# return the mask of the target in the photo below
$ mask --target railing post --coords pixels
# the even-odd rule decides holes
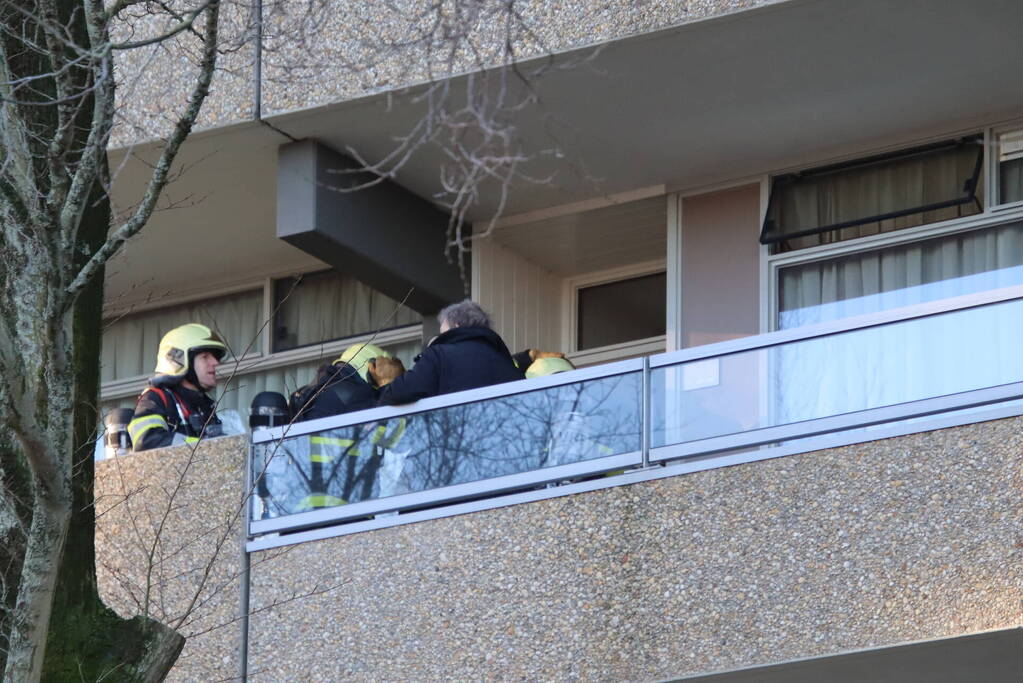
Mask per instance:
[[[651,422],[650,418],[651,398],[650,365],[648,356],[643,356],[642,361],[642,395],[641,399],[642,403],[641,413],[641,442],[642,464],[643,468],[649,467],[649,460],[651,433]]]
[[[242,521],[241,538],[241,562],[239,606],[239,680],[243,683],[247,682],[249,647],[250,584],[250,558],[247,548],[250,526],[255,511],[254,502],[254,490],[253,465],[257,446],[253,442],[250,433],[249,440],[248,457],[245,466],[245,513]]]

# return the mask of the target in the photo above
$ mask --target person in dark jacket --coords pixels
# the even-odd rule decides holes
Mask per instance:
[[[133,418],[127,427],[135,452],[198,441],[200,437],[220,436],[222,432],[221,422],[215,412],[215,401],[207,394],[216,387],[216,369],[227,351],[227,345],[206,325],[190,323],[171,330],[162,338],[158,352],[156,373],[137,401]]]
[[[390,364],[378,360],[369,362],[369,373],[382,388],[380,394],[380,403],[390,405],[408,403],[427,397],[523,379],[525,374],[515,364],[504,342],[490,327],[490,319],[479,305],[468,299],[444,308],[438,315],[441,332],[422,353],[411,370],[391,380]]]
[[[391,354],[377,346],[365,342],[348,347],[332,364],[320,366],[315,380],[292,394],[290,404],[291,412],[296,421],[308,420],[337,415],[377,406],[377,390],[370,382],[366,362],[371,358],[390,358]]]

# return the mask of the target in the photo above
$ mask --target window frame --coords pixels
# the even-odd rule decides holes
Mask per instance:
[[[778,254],[770,254],[769,245],[761,245],[763,269],[762,293],[766,300],[762,308],[766,316],[761,332],[777,331],[778,327],[780,288],[779,284],[780,270],[785,267],[823,261],[859,253],[909,244],[929,239],[978,230],[1023,220],[1023,201],[1000,205],[996,205],[999,181],[998,172],[997,136],[1003,132],[1023,129],[1023,119],[1015,119],[997,125],[977,126],[958,133],[948,133],[930,138],[936,140],[965,136],[981,128],[983,134],[984,150],[982,163],[985,174],[984,180],[983,211],[975,215],[810,247]],[[764,195],[769,194],[772,181],[775,176],[794,171],[788,169],[764,176]],[[920,141],[899,146],[904,149],[922,145]],[[767,197],[762,196],[762,210],[766,217]],[[859,158],[870,158],[869,152]],[[804,165],[807,170],[815,165]]]
[[[986,168],[987,154],[984,132],[958,136],[922,145],[917,145],[837,163],[811,167],[800,171],[775,174],[770,177],[767,209],[761,223],[760,244],[771,246],[796,239],[927,212],[982,202],[987,197],[986,186],[984,195],[978,197],[977,186]],[[876,166],[949,149],[956,150],[979,140],[982,146],[974,164],[973,174],[967,181],[969,195],[933,203],[892,211],[810,228],[806,228],[790,233],[778,233],[770,216],[780,191],[779,183],[804,177],[825,176],[851,170]]]
[[[987,195],[988,205],[992,213],[1008,211],[1023,207],[1023,200],[1001,204],[1000,199],[1000,168],[998,139],[1001,134],[1016,131],[1023,131],[1023,118],[991,127],[987,149],[989,153],[986,168],[988,178],[996,178],[999,182],[988,183]]]
[[[665,351],[667,342],[667,334],[582,350],[578,349],[578,305],[580,289],[632,279],[664,272],[670,280],[670,275],[667,271],[667,258],[662,258],[610,269],[583,274],[566,279],[563,294],[564,310],[568,310],[568,315],[564,316],[563,339],[567,341],[568,357],[579,365],[589,365],[623,359],[645,354]],[[668,311],[665,310],[665,325],[667,333]],[[671,306],[670,299],[666,305]]]

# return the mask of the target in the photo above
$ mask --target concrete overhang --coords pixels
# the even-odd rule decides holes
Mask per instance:
[[[858,152],[864,149],[969,127],[1023,113],[1023,89],[1016,87],[1023,47],[1012,28],[1023,25],[1023,4],[1015,0],[979,0],[969,3],[945,0],[789,0],[525,63],[520,70],[553,65],[535,85],[538,103],[516,114],[515,127],[526,152],[535,157],[523,170],[536,177],[554,176],[552,183],[513,185],[504,213],[515,215],[653,186],[691,188]],[[315,139],[342,153],[351,147],[369,161],[383,158],[419,119],[423,104],[414,99],[419,87],[266,118],[282,134],[257,122],[208,131],[192,137],[181,152],[188,169],[167,192],[184,206],[157,214],[148,228],[111,267],[108,290],[127,301],[181,287],[181,281],[238,280],[251,265],[272,263],[277,270],[307,268],[321,261],[282,242],[275,236],[277,147],[293,139]],[[442,150],[426,145],[400,170],[396,182],[427,201],[441,190],[439,169],[445,160]],[[128,163],[118,180],[114,198],[123,207],[138,199],[132,188],[148,169]],[[485,188],[469,220],[489,219],[497,206],[498,196]],[[465,89],[467,76],[454,78],[452,90]],[[137,282],[140,265],[145,267],[145,286]]]
[[[958,683],[965,681],[983,681],[987,683],[1013,683],[1020,680],[1021,670],[1020,653],[1023,649],[1023,628],[1014,628],[996,631],[853,652],[673,680],[688,683],[817,683],[824,680],[833,683]]]
[[[1023,25],[1023,4],[1015,0],[981,0],[971,3],[925,0],[791,0],[526,62],[519,69],[526,74],[540,66],[551,66],[534,84],[539,102],[516,115],[515,126],[526,152],[534,156],[526,171],[537,178],[555,174],[554,182],[538,185],[518,184],[504,213],[515,214],[582,199],[654,185],[690,187],[777,169],[824,149],[837,155],[868,144],[958,122],[965,124],[1023,108],[1023,89],[1016,87],[1023,47],[1012,28]],[[274,124],[296,138],[315,137],[337,149],[354,148],[370,160],[381,158],[394,149],[395,137],[411,130],[423,110],[414,87],[409,95],[389,94],[273,117]],[[439,192],[438,168],[444,163],[443,151],[426,146],[400,172],[399,182],[424,198]],[[489,217],[498,203],[494,192],[471,213],[476,220]],[[454,79],[454,89],[465,88],[465,76]]]

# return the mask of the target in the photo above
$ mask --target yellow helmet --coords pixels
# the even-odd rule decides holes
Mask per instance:
[[[369,382],[368,371],[368,360],[379,357],[392,358],[392,354],[380,347],[369,343],[357,343],[347,348],[332,364],[347,363],[355,368],[364,381]]]
[[[227,346],[218,335],[205,325],[190,323],[178,327],[166,333],[160,342],[155,372],[168,378],[183,379],[188,373],[195,353],[201,351],[211,351],[220,361],[227,352]]]

